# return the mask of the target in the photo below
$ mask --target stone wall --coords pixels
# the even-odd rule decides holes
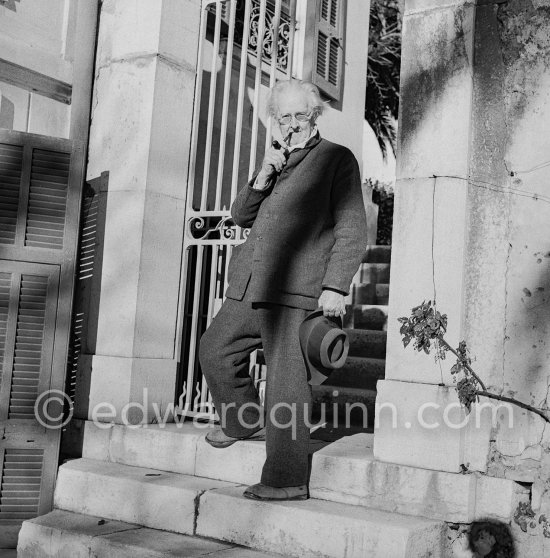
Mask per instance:
[[[525,556],[543,556],[549,536],[550,498],[550,434],[544,419],[517,407],[497,410],[495,423],[487,416],[478,424],[455,428],[461,416],[451,414],[451,425],[443,423],[443,410],[458,404],[450,369],[455,359],[435,363],[432,357],[403,349],[396,317],[410,314],[410,308],[436,296],[439,310],[448,315],[449,325],[446,337],[454,347],[465,338],[474,359],[473,365],[491,391],[546,409],[550,382],[550,191],[550,2],[531,0],[475,4],[464,1],[407,0],[405,4],[402,69],[402,92],[390,299],[386,381],[379,383],[379,404],[393,405],[399,410],[395,427],[379,412],[374,455],[383,460],[458,473],[461,468],[532,484],[531,505],[518,510],[515,528]],[[415,422],[420,405],[427,403],[439,406],[425,417],[442,422],[438,428],[427,429]]]
[[[469,326],[468,337],[479,363],[478,367],[494,391],[514,397],[542,409],[547,409],[550,378],[550,140],[550,1],[521,0],[500,5],[478,8],[476,43],[477,58],[474,119],[471,173],[480,183],[471,182],[476,192],[471,198],[470,221],[472,228],[479,228],[476,241],[470,240],[472,258],[468,264],[469,292],[483,291],[484,305],[467,305],[465,318]],[[550,537],[547,519],[550,514],[550,430],[544,421],[533,413],[516,410],[513,426],[503,419],[493,431],[488,474],[533,483],[531,506],[535,517],[529,517],[529,510],[517,514],[523,530],[529,535],[538,534]],[[495,333],[489,346],[476,342],[481,329],[492,329]],[[531,555],[538,556],[542,548],[539,540]],[[509,193],[504,194],[490,186],[495,182]]]
[[[13,0],[0,4],[0,58],[4,60],[69,84],[73,84],[74,41],[77,6],[77,0],[44,2],[40,0]],[[35,93],[20,84],[15,85],[7,76],[9,83],[4,82],[0,75],[0,127],[14,130],[68,138],[70,129],[71,106]]]

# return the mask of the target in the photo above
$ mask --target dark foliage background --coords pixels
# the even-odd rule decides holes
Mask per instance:
[[[399,0],[372,0],[370,15],[369,46],[366,95],[365,118],[374,131],[384,158],[387,153],[388,144],[395,153],[395,145],[396,135],[395,124],[397,120],[399,103],[399,84],[401,53],[401,33],[402,21],[399,6]]]

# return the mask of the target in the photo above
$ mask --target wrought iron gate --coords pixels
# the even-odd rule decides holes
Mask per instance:
[[[230,206],[238,191],[251,177],[272,137],[271,122],[266,114],[265,105],[267,91],[277,80],[290,77],[292,69],[296,0],[204,0],[201,18],[189,178],[187,188],[186,220],[183,266],[181,332],[181,368],[178,380],[179,408],[185,416],[215,417],[210,396],[197,359],[199,338],[221,306],[226,286],[227,267],[234,246],[244,241],[248,231],[238,227],[231,221]],[[257,381],[265,371],[253,354],[251,361],[251,373]]]

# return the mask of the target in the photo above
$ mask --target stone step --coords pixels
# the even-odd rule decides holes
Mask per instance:
[[[182,534],[194,534],[196,517],[196,501],[205,491],[234,485],[232,483],[152,469],[83,458],[69,461],[59,468],[54,495],[54,507],[68,511],[101,517]]]
[[[143,527],[138,525],[56,509],[45,515],[24,522],[20,533],[18,545],[18,558],[171,558],[178,557],[195,558],[207,556],[211,558],[281,558],[280,554],[268,553],[252,550],[233,544]]]
[[[529,489],[513,481],[476,474],[464,474],[443,472],[382,462],[374,458],[373,450],[374,436],[365,434],[359,434],[333,442],[314,454],[309,493],[315,498],[424,517],[455,523],[468,523],[484,519],[508,522],[512,520],[519,502],[529,502]]]
[[[247,500],[242,494],[244,486],[189,476],[90,460],[82,459],[67,463],[60,468],[56,489],[55,506],[59,509],[145,527],[167,531],[203,536],[264,551],[295,557],[314,556],[328,558],[362,558],[367,555],[376,558],[414,558],[422,556],[442,557],[445,531],[443,522],[368,509],[363,507],[315,499],[296,502],[264,502]]]
[[[350,347],[349,350],[349,355],[355,357],[364,357],[384,359],[386,355],[387,332],[383,331],[360,329],[353,329],[347,328],[346,331],[348,335]]]
[[[314,499],[296,502],[267,502],[248,500],[242,496],[242,487],[233,487],[207,492],[201,496],[196,534],[269,551],[276,551],[292,557],[377,558],[394,558],[403,557],[418,558],[422,556],[444,557],[446,527],[443,522],[401,515]],[[235,510],[232,514],[227,510]]]
[[[312,497],[331,501],[411,514],[450,522],[467,523],[485,517],[508,522],[512,519],[520,497],[528,496],[528,491],[513,481],[472,474],[449,473],[381,462],[375,459],[373,453],[373,435],[358,434],[345,437],[329,445],[319,444],[313,446],[310,488]],[[121,464],[141,468],[205,477],[218,481],[249,485],[259,481],[265,456],[265,442],[241,441],[223,450],[212,448],[203,438],[210,427],[189,422],[181,424],[152,425],[142,428],[115,425],[107,429],[98,427],[89,421],[82,421],[83,457],[107,461],[106,465]],[[211,482],[197,478],[195,487],[189,494],[194,497]],[[75,462],[70,462],[60,468],[60,480],[68,472],[62,470]],[[150,477],[152,488],[156,482],[164,486],[156,477]],[[123,519],[131,524],[138,521]]]
[[[357,357],[348,357],[343,367],[333,371],[323,385],[356,388],[370,390],[375,390],[377,381],[384,378],[385,374],[385,360],[381,359]]]
[[[317,424],[327,421],[332,427],[337,428],[346,436],[346,426],[360,425],[366,428],[374,426],[376,395],[376,390],[368,390],[346,387],[337,387],[323,384],[318,386],[313,386],[313,415]]]
[[[387,305],[389,296],[389,283],[362,283],[353,286],[352,299],[354,305],[363,305],[367,304],[382,305]]]
[[[363,263],[390,263],[391,259],[391,246],[381,245],[368,245],[363,258]]]
[[[355,357],[366,357],[384,359],[386,352],[386,341],[387,335],[385,331],[347,328],[346,328],[349,340],[349,355]],[[257,350],[257,363],[261,365],[265,365],[265,357],[262,349]]]
[[[390,263],[362,263],[359,269],[358,283],[390,283]]]
[[[384,305],[355,305],[350,313],[351,316],[346,315],[345,326],[355,329],[381,330],[385,331],[387,328],[387,321],[388,307]]]

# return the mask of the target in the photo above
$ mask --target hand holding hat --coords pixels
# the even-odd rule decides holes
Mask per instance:
[[[307,316],[299,328],[299,334],[300,344],[309,377],[309,384],[314,385],[319,385],[323,383],[334,369],[341,368],[346,361],[349,349],[349,340],[346,333],[342,328],[342,317],[323,316],[323,309],[318,309]]]

